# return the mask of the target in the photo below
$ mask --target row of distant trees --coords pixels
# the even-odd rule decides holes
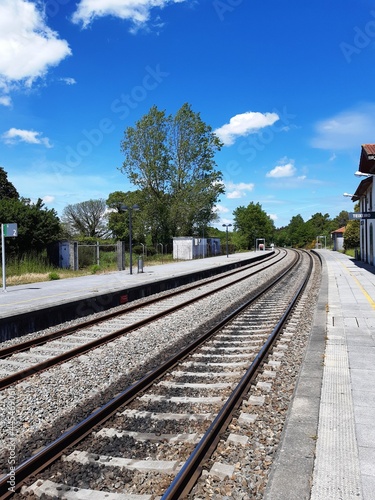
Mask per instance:
[[[132,191],[111,193],[107,199],[90,200],[66,206],[60,220],[55,210],[46,208],[40,199],[35,203],[19,196],[17,190],[7,178],[7,174],[0,166],[0,219],[4,222],[14,222],[18,224],[18,238],[7,238],[7,244],[13,253],[41,252],[51,243],[60,239],[77,239],[81,238],[127,240],[129,235],[129,210],[124,207],[138,206],[140,210],[132,211],[132,233],[134,241],[152,246],[158,243],[169,244],[174,236],[185,236],[226,237],[225,232],[213,227],[218,218],[215,207],[224,191],[221,172],[217,170],[214,155],[221,149],[222,144],[209,125],[203,122],[199,113],[194,112],[189,104],[184,104],[173,117],[155,106],[133,126],[126,129],[120,146],[125,159],[120,169],[134,186]],[[253,248],[257,238],[264,238],[268,244],[272,242],[278,246],[289,246],[304,247],[313,246],[317,235],[326,235],[328,241],[331,231],[349,225],[346,234],[351,245],[356,246],[360,231],[354,224],[353,241],[350,240],[350,224],[347,212],[342,212],[332,220],[328,214],[317,213],[306,223],[299,214],[294,216],[287,227],[276,229],[273,221],[264,211],[259,203],[251,202],[247,207],[241,206],[233,212],[233,230],[228,234],[233,248],[244,250]]]

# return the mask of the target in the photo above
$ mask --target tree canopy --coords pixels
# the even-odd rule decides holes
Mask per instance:
[[[19,195],[16,189],[13,184],[9,181],[7,177],[7,173],[5,171],[1,166],[0,168],[0,200],[7,199],[5,198],[15,199],[19,199]]]
[[[168,243],[172,236],[182,236],[191,235],[196,226],[207,225],[217,218],[213,208],[219,197],[224,191],[221,172],[215,170],[216,165],[214,159],[215,153],[221,149],[222,144],[209,125],[203,122],[199,113],[194,112],[189,104],[184,104],[173,117],[155,106],[133,126],[126,129],[120,146],[125,158],[121,170],[139,190],[139,201],[143,214],[144,224],[150,228],[152,242]]]
[[[75,204],[68,205],[64,208],[62,216],[62,221],[65,226],[65,231],[72,237],[82,236],[91,237],[96,237],[100,238],[108,235],[107,221],[105,216],[106,212],[106,201],[103,199],[99,199],[95,200],[90,200]]]
[[[0,201],[0,220],[6,223],[16,223],[18,226],[18,236],[14,238],[6,238],[7,254],[16,254],[20,255],[32,252],[41,252],[51,243],[55,242],[59,239],[61,227],[59,219],[55,210],[46,208],[40,198],[36,203],[32,203],[29,199],[22,198],[18,199],[14,198],[5,198]]]
[[[262,208],[260,204],[251,202],[247,207],[241,206],[234,210],[234,228],[236,232],[232,237],[232,241],[236,243],[241,248],[251,249],[255,247],[256,238],[263,238],[268,242],[273,239],[275,228],[272,220]]]

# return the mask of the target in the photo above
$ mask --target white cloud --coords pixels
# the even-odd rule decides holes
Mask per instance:
[[[219,205],[215,205],[214,210],[216,213],[220,214],[224,213],[228,213],[230,210],[226,207],[222,205],[218,204]]]
[[[266,177],[277,178],[291,177],[296,173],[296,169],[294,166],[293,162],[289,162],[284,165],[279,165],[274,168],[270,171],[266,173]]]
[[[67,85],[73,85],[77,83],[75,79],[70,77],[62,77],[64,78],[60,78],[59,80]]]
[[[265,127],[273,125],[280,117],[275,113],[267,113],[253,112],[249,111],[241,114],[236,115],[230,119],[229,123],[226,124],[214,131],[224,144],[228,146],[233,144],[237,137],[244,136],[254,133]]]
[[[11,106],[12,101],[11,100],[9,96],[0,96],[0,105],[7,106]]]
[[[6,144],[13,144],[17,142],[25,142],[31,144],[41,144],[48,148],[53,148],[48,138],[41,137],[41,132],[34,131],[30,130],[24,130],[13,128],[11,128],[1,136]]]
[[[72,53],[66,41],[59,39],[58,34],[50,29],[45,22],[42,12],[37,10],[37,4],[24,0],[1,0],[0,5],[0,89],[7,95],[14,85],[22,84],[30,88],[34,80],[45,75],[49,67],[58,65],[64,58]]]
[[[230,199],[236,199],[245,197],[247,193],[253,191],[254,187],[254,183],[239,183],[237,184],[230,182],[225,184],[228,191],[227,194],[227,198]]]
[[[112,16],[131,21],[135,29],[131,30],[134,31],[143,26],[149,21],[151,9],[156,7],[163,8],[171,4],[184,2],[186,0],[81,0],[78,5],[78,8],[72,17],[72,21],[77,24],[81,23],[85,29],[95,18],[106,16]]]
[[[274,221],[278,220],[278,216],[275,214],[267,214],[270,218],[270,219]]]
[[[49,195],[45,195],[42,199],[42,200],[45,204],[49,204],[54,202],[55,198],[54,196]]]
[[[360,104],[358,107],[344,111],[315,124],[315,136],[311,141],[311,145],[316,148],[328,150],[343,150],[355,148],[359,149],[361,144],[374,142],[375,132],[375,104]]]

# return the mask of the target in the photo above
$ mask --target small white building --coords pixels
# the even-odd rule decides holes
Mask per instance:
[[[344,246],[344,235],[346,227],[343,227],[331,232],[331,236],[333,244],[333,251],[339,251],[343,250]]]
[[[200,258],[209,257],[221,254],[220,238],[208,238],[186,237],[173,237],[173,259],[178,260],[190,260]]]

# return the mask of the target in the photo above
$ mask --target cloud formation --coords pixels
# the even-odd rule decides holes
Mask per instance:
[[[24,130],[12,128],[5,132],[2,136],[2,138],[6,144],[13,144],[19,142],[25,142],[31,144],[39,144],[43,145],[48,148],[53,148],[48,138],[41,137],[41,132],[34,131],[30,130]]]
[[[112,16],[131,21],[133,25],[132,31],[136,31],[143,26],[149,21],[151,9],[156,7],[163,8],[170,4],[181,3],[187,0],[81,0],[75,13],[72,18],[73,23],[81,24],[85,28],[97,18],[107,16]]]
[[[67,41],[59,39],[58,34],[50,29],[45,22],[42,12],[38,11],[36,4],[23,0],[1,0],[0,5],[0,93],[0,104],[9,105],[8,94],[13,86],[22,84],[29,88],[36,78],[44,76],[50,67],[58,65],[63,59],[72,54]]]
[[[296,168],[294,167],[294,163],[291,161],[287,163],[282,165],[279,165],[274,168],[270,171],[266,173],[266,177],[271,178],[278,178],[293,177],[296,172]]]
[[[233,116],[228,123],[219,128],[214,131],[216,135],[220,138],[224,145],[229,146],[233,144],[237,137],[244,136],[254,133],[265,127],[273,125],[280,117],[275,113],[264,113],[250,111]]]
[[[311,141],[312,147],[327,150],[346,150],[354,148],[359,148],[361,144],[374,142],[375,132],[375,104],[372,103],[368,104],[362,104],[353,109],[343,111],[331,117],[316,123],[315,127],[315,136]]]
[[[239,183],[237,184],[230,182],[226,184],[227,191],[228,190],[227,194],[227,198],[230,199],[237,199],[245,197],[247,193],[253,191],[255,185],[252,183]]]

